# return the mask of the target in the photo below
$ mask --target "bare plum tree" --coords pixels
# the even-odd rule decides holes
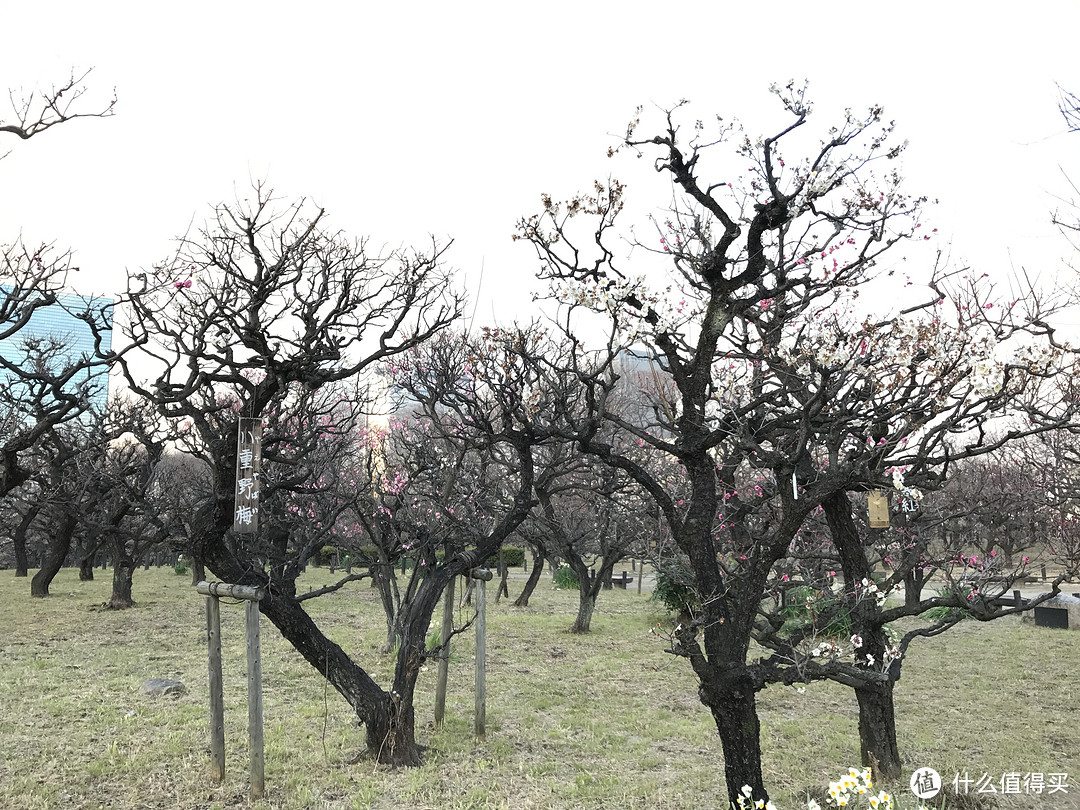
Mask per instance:
[[[326,229],[324,212],[303,201],[284,206],[259,184],[250,201],[219,205],[201,233],[185,235],[172,259],[130,277],[128,338],[145,346],[138,364],[120,360],[130,389],[156,406],[160,416],[188,432],[188,444],[205,462],[213,481],[190,529],[192,554],[216,575],[231,582],[269,587],[270,597],[259,606],[287,640],[346,698],[366,725],[369,748],[381,761],[414,765],[421,756],[414,739],[411,705],[402,706],[399,692],[384,690],[316,625],[296,594],[295,580],[313,549],[322,544],[308,532],[291,536],[303,517],[292,508],[297,501],[324,493],[327,444],[334,445],[377,400],[372,376],[380,362],[415,349],[459,317],[462,300],[450,290],[438,244],[426,252],[401,251],[377,255],[364,243]],[[261,526],[257,534],[233,534],[237,426],[239,417],[265,420],[264,459],[275,469],[260,497]],[[336,515],[323,511],[309,521],[327,531]]]
[[[69,274],[79,269],[73,266],[71,253],[48,245],[28,246],[20,238],[8,243],[0,236],[0,341],[19,350],[0,354],[0,385],[8,389],[5,402],[0,403],[0,498],[29,478],[29,472],[19,466],[19,455],[28,451],[53,427],[75,417],[88,408],[86,371],[109,364],[108,352],[102,350],[101,336],[111,328],[111,313],[92,299],[86,299],[84,307],[67,303],[71,315],[84,321],[95,337],[96,352],[72,358],[62,347],[37,338],[30,339],[28,326],[37,310],[60,305],[57,297],[68,287]],[[116,98],[102,106],[90,106],[84,81],[90,72],[72,72],[69,78],[46,91],[25,93],[10,92],[11,112],[0,119],[0,134],[25,140],[77,118],[100,118],[114,115]]]

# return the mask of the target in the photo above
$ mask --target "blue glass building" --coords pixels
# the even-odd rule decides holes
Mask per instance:
[[[61,373],[96,356],[94,334],[86,318],[90,318],[98,327],[101,337],[100,352],[109,352],[111,348],[114,299],[80,295],[72,293],[56,294],[57,303],[36,308],[26,326],[0,342],[0,357],[15,367],[32,371],[35,364],[44,363],[50,373]],[[83,386],[88,391],[92,408],[103,410],[107,402],[109,382],[108,367],[102,363],[81,369],[64,389],[73,392]],[[0,381],[16,387],[19,383],[17,374],[0,366]],[[0,285],[0,297],[12,294],[13,288]]]

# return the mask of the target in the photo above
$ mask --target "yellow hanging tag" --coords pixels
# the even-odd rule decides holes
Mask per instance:
[[[868,493],[868,504],[869,524],[871,528],[889,528],[890,522],[888,503],[888,496],[881,490],[874,490]]]

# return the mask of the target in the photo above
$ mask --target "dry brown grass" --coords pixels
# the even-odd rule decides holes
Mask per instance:
[[[47,808],[391,808],[690,808],[723,806],[722,753],[709,713],[697,702],[695,682],[683,662],[672,661],[648,632],[656,606],[633,592],[604,592],[589,637],[569,636],[575,594],[554,591],[545,578],[528,610],[490,604],[488,739],[479,743],[471,736],[472,640],[464,637],[453,655],[447,725],[437,732],[431,725],[435,666],[422,676],[417,710],[422,736],[431,747],[424,768],[395,772],[354,761],[364,739],[347,705],[263,622],[263,657],[268,799],[252,804],[247,800],[246,719],[242,610],[223,604],[227,777],[220,787],[210,784],[207,743],[207,678],[203,602],[185,578],[164,569],[136,575],[136,610],[104,611],[109,582],[79,583],[73,570],[63,570],[48,601],[30,601],[28,581],[0,575],[0,809]],[[929,764],[951,779],[953,772],[1063,771],[1078,783],[1069,793],[999,802],[1000,807],[1075,807],[1080,796],[1080,758],[1077,741],[1080,633],[1039,629],[1011,619],[984,626],[966,624],[917,648],[906,663],[897,694],[900,743],[907,770]],[[801,695],[792,689],[771,689],[760,695],[766,775],[781,809],[805,806],[801,798],[857,762],[856,705],[850,690],[818,683]],[[373,592],[365,586],[320,600],[312,612],[384,684],[392,663],[377,653],[384,626]],[[153,699],[138,692],[148,677],[179,677],[189,688],[180,698]],[[327,580],[326,572],[312,571],[312,584]]]

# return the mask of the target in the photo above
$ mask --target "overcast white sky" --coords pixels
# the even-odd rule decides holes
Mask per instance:
[[[62,79],[73,67],[94,67],[90,92],[106,103],[115,85],[119,101],[115,118],[74,122],[26,143],[8,139],[0,147],[14,150],[0,165],[0,242],[18,234],[75,248],[82,292],[115,294],[123,289],[126,268],[142,268],[169,255],[173,238],[217,203],[243,193],[252,178],[265,179],[284,197],[308,196],[327,209],[332,225],[382,245],[421,243],[431,234],[456,241],[447,258],[475,290],[481,264],[486,266],[478,320],[526,318],[536,260],[528,247],[510,242],[516,218],[537,208],[540,192],[565,197],[610,174],[648,191],[651,170],[645,161],[607,160],[604,152],[640,104],[668,105],[687,97],[697,117],[739,117],[751,133],[764,132],[778,119],[769,83],[807,77],[817,108],[810,124],[825,131],[843,108],[881,103],[911,146],[903,161],[908,191],[940,199],[927,218],[952,245],[952,257],[997,275],[1013,264],[1047,276],[1059,271],[1067,247],[1048,222],[1055,195],[1068,193],[1061,167],[1080,180],[1080,134],[1069,136],[1058,113],[1055,81],[1080,93],[1080,62],[1076,58],[1080,3],[984,4],[966,2],[852,3],[617,2],[478,3],[246,2],[0,2],[0,86],[28,89]]]

